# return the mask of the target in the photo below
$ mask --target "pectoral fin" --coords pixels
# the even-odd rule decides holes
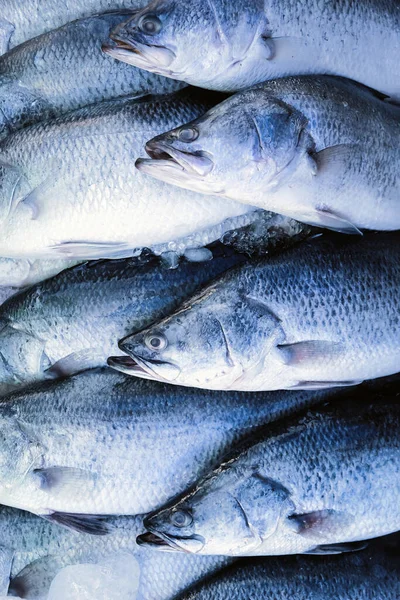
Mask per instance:
[[[69,495],[67,494],[79,495],[84,488],[86,493],[88,490],[93,490],[97,476],[96,474],[88,471],[66,467],[56,466],[43,469],[35,469],[33,472],[34,477],[38,479],[38,484],[41,490],[51,493],[53,497],[57,495]]]
[[[323,540],[335,536],[341,535],[343,531],[353,524],[353,517],[345,513],[327,509],[326,510],[314,511],[309,513],[290,515],[288,519],[295,529],[296,533],[303,537],[307,537],[318,540],[319,539]]]
[[[342,216],[336,213],[332,209],[320,207],[315,210],[315,220],[311,221],[313,218],[310,219],[310,224],[323,227],[341,233],[351,235],[363,235],[362,233],[354,224],[347,220]]]
[[[303,366],[308,364],[312,365],[319,362],[329,360],[341,354],[344,350],[344,346],[339,342],[334,342],[322,340],[308,340],[291,344],[284,344],[277,346],[282,358],[286,365],[291,366]]]

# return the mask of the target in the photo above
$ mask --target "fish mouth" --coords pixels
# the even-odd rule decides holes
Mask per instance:
[[[107,361],[108,366],[123,373],[140,378],[169,383],[173,382],[180,375],[180,369],[175,365],[169,362],[140,357],[130,351],[125,349],[121,343],[120,348],[129,355],[127,356],[109,357]],[[165,375],[159,371],[166,371]]]
[[[172,145],[159,141],[151,141],[146,144],[145,149],[150,159],[140,158],[136,161],[136,168],[140,171],[160,180],[197,191],[204,191],[209,185],[206,180],[207,176],[214,170],[214,164],[211,158],[204,152],[200,151],[191,153],[176,149]],[[208,193],[218,193],[210,189]]]
[[[175,52],[163,46],[151,45],[131,39],[131,36],[128,41],[119,31],[110,32],[110,40],[102,45],[102,51],[111,56],[136,67],[144,69],[158,74],[170,76],[173,74],[167,69],[176,58]]]
[[[150,531],[140,535],[136,538],[136,542],[139,546],[146,547],[166,552],[170,552],[177,551],[183,552],[182,548],[181,548],[171,540],[168,536],[154,533]]]
[[[149,547],[153,549],[169,552],[179,552],[189,554],[195,554],[201,551],[204,546],[204,540],[201,536],[195,535],[187,537],[174,537],[154,530],[149,527],[147,532],[137,537],[136,541],[138,545]]]
[[[153,380],[154,378],[134,360],[129,356],[115,356],[107,358],[107,362],[108,366],[118,371],[129,375],[134,376],[145,379],[149,379]]]

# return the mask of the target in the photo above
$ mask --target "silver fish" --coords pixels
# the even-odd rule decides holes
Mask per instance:
[[[220,557],[196,557],[171,553],[157,553],[139,547],[136,543],[136,537],[144,530],[141,517],[113,517],[106,519],[111,529],[109,534],[100,538],[75,532],[52,524],[31,514],[1,506],[0,512],[1,554],[0,571],[0,593],[12,595],[33,600],[45,600],[52,580],[61,569],[69,565],[94,564],[105,558],[113,557],[116,553],[127,552],[136,559],[140,572],[138,581],[132,579],[132,587],[139,585],[136,600],[169,600],[190,585],[224,565],[228,564],[232,559]]]
[[[68,0],[68,2],[60,2],[58,0],[13,0],[2,0],[0,22],[0,54],[7,52],[12,48],[44,33],[60,27],[72,21],[92,15],[107,11],[126,8],[136,10],[146,4],[143,0]]]
[[[161,549],[165,547],[198,554],[251,555],[268,555],[314,553],[318,554],[344,552],[363,547],[358,542],[398,531],[400,527],[400,407],[397,385],[391,394],[385,395],[350,392],[348,397],[285,420],[267,426],[257,442],[250,439],[247,449],[236,451],[234,456],[212,472],[178,501],[147,518],[144,523],[150,533],[139,537],[140,543]]]
[[[381,230],[400,230],[400,106],[392,106],[361,85],[341,79],[320,76],[288,78],[269,82],[237,94],[192,122],[151,140],[145,147],[151,159],[139,159],[137,163],[139,170],[166,182],[199,192],[237,200],[279,213],[309,224],[357,235],[360,229]]]
[[[289,75],[308,74],[321,74],[341,75],[365,84],[394,98],[400,99],[400,68],[398,58],[400,51],[400,6],[398,0],[363,0],[326,1],[312,0],[289,1],[272,0],[155,0],[134,16],[124,25],[117,27],[112,36],[121,46],[114,56],[141,68],[187,82],[200,87],[229,91],[245,88],[260,82]]]
[[[131,67],[108,57],[100,51],[102,43],[108,39],[110,29],[126,17],[127,11],[118,13],[108,13],[76,21],[61,28],[42,35],[21,45],[0,58],[0,138],[19,128],[93,103],[128,95],[143,96],[147,94],[159,94],[173,92],[180,88],[182,84]]]
[[[0,442],[0,503],[24,509],[76,530],[102,536],[109,532],[108,526],[99,515],[126,515],[143,514],[160,506],[183,491],[217,463],[232,444],[261,425],[298,408],[319,402],[324,398],[323,394],[311,393],[258,395],[209,393],[169,387],[144,380],[138,381],[109,369],[91,371],[57,382],[45,382],[21,392],[11,394],[0,401],[0,415],[2,435]]]
[[[148,328],[121,341],[119,347],[137,363],[128,368],[131,374],[176,384],[211,389],[230,390],[316,389],[350,385],[400,372],[400,300],[397,292],[400,284],[400,236],[385,234],[342,239],[331,234],[306,242],[273,258],[250,263],[231,271],[187,301],[171,315]]]
[[[243,560],[211,576],[203,583],[199,583],[188,591],[179,596],[179,600],[239,600],[277,598],[281,600],[307,600],[320,598],[326,600],[369,600],[373,598],[384,598],[388,600],[397,600],[400,595],[400,571],[398,562],[387,553],[383,555],[376,549],[340,557],[331,557],[319,558],[289,557]]]
[[[14,133],[0,143],[0,255],[14,258],[54,258],[87,259],[131,256],[134,249],[150,247],[159,252],[199,247],[218,239],[228,231],[246,225],[254,219],[254,209],[229,200],[220,201],[170,187],[138,173],[133,166],[147,138],[203,113],[207,102],[198,99],[198,93],[184,91],[176,96],[155,98],[151,101],[115,100],[81,109],[54,120],[37,124]]]
[[[196,264],[182,259],[177,269],[168,269],[159,258],[146,254],[138,258],[91,262],[67,270],[12,297],[0,307],[0,343],[2,360],[0,366],[0,389],[3,393],[26,384],[51,377],[65,376],[88,368],[105,366],[109,356],[120,353],[117,344],[120,338],[149,325],[156,320],[167,315],[201,286],[233,266],[244,263],[245,258],[230,251],[215,248],[212,261]]]

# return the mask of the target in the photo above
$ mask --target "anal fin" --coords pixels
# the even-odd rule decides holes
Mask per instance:
[[[315,555],[326,555],[339,554],[353,552],[357,552],[363,550],[368,546],[368,542],[349,542],[347,543],[330,544],[320,545],[317,546],[311,550],[304,553],[304,554]]]

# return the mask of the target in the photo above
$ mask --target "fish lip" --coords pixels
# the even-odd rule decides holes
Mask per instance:
[[[140,535],[136,537],[136,542],[139,546],[148,547],[154,549],[165,551],[176,551],[183,552],[185,551],[175,543],[169,537],[164,534],[156,533],[150,530],[145,533]]]

